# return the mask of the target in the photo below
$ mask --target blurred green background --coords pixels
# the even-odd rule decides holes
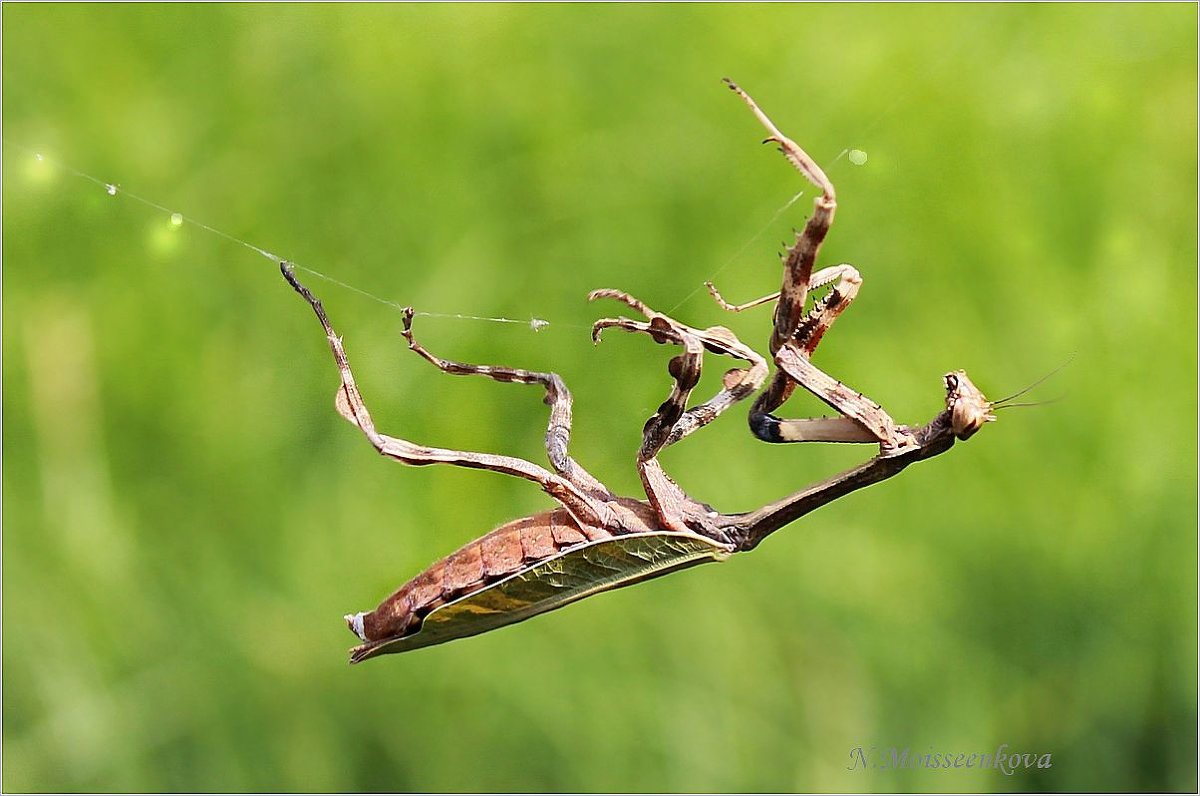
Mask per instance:
[[[1197,9],[1178,6],[159,6],[5,5],[3,9],[3,576],[4,790],[830,790],[1195,790],[1196,774]],[[697,287],[714,275],[731,300],[748,300],[778,287],[777,244],[810,212],[812,192],[771,220],[803,184],[718,78],[733,76],[830,172],[841,208],[820,262],[857,264],[866,286],[817,355],[821,365],[913,423],[939,410],[942,372],[963,366],[995,398],[1078,356],[1034,396],[1064,401],[1012,412],[951,453],[818,511],[748,555],[593,599],[493,634],[348,668],[343,612],[367,609],[430,562],[503,521],[548,505],[535,487],[491,474],[385,462],[331,408],[336,374],[315,320],[261,256],[32,158],[31,149],[374,294],[429,311],[551,320],[550,329],[420,318],[423,342],[446,357],[560,371],[576,395],[575,456],[616,489],[639,493],[633,462],[642,423],[667,392],[666,349],[614,332],[594,349],[585,326],[619,307],[586,305],[588,289],[618,286],[696,326],[723,323],[764,349],[770,310],[723,316]],[[416,441],[541,458],[545,410],[538,390],[443,376],[403,350],[393,309],[328,283],[314,281],[347,345],[380,428]],[[866,448],[766,446],[749,437],[741,408],[665,455],[666,467],[694,494],[727,511],[750,509],[869,456]],[[911,754],[992,752],[1003,743],[1013,752],[1052,753],[1053,768],[1006,775],[994,770],[848,770],[853,748],[909,748]],[[787,411],[797,417],[821,408],[798,395]],[[836,155],[849,147],[869,154],[861,168]],[[729,364],[711,361],[701,395]]]

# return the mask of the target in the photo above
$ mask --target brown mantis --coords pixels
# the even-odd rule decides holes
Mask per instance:
[[[618,300],[645,319],[602,318],[593,325],[594,340],[608,327],[647,335],[657,343],[681,347],[667,368],[673,382],[670,394],[645,425],[636,461],[647,500],[617,496],[569,456],[572,397],[559,375],[495,366],[462,364],[436,357],[412,335],[413,310],[403,311],[403,333],[410,349],[445,373],[542,386],[551,413],[544,443],[552,470],[515,457],[428,447],[378,432],[357,387],[343,346],[318,299],[298,281],[289,263],[280,264],[284,277],[313,308],[325,331],[341,377],[335,403],[340,414],[359,428],[380,454],[414,466],[441,463],[505,473],[536,483],[559,507],[510,522],[458,550],[410,580],[371,611],[346,616],[347,624],[363,643],[351,651],[351,662],[449,641],[517,622],[593,594],[753,549],[769,534],[843,495],[895,475],[914,462],[937,456],[994,419],[990,403],[961,370],[944,376],[945,409],[923,426],[898,425],[879,405],[818,369],[810,360],[821,339],[854,298],[862,280],[855,267],[839,265],[813,272],[816,257],[837,209],[834,187],[819,166],[794,142],[782,134],[745,91],[727,79],[727,85],[745,101],[789,162],[820,190],[813,213],[785,254],[781,291],[741,306],[728,305],[710,282],[708,287],[722,308],[735,311],[773,302],[776,310],[768,349],[776,370],[768,383],[769,362],[724,327],[691,328],[618,290],[595,290],[588,298]],[[727,515],[690,496],[665,473],[657,458],[660,452],[710,423],[732,406],[760,390],[749,413],[749,428],[758,439],[772,443],[815,441],[878,444],[879,454],[861,465],[753,511]],[[706,352],[745,363],[725,373],[719,393],[688,409]],[[836,418],[780,419],[774,415],[799,385],[839,412]],[[805,311],[808,291],[827,286],[829,291]]]

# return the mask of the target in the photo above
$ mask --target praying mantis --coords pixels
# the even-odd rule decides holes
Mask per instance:
[[[557,506],[505,524],[438,561],[400,587],[371,611],[348,614],[344,620],[361,643],[350,652],[352,663],[474,635],[512,624],[590,596],[754,549],[767,536],[829,502],[900,473],[909,465],[940,455],[993,420],[995,407],[960,369],[943,376],[944,409],[923,425],[899,425],[880,405],[819,369],[811,360],[817,346],[858,292],[863,280],[856,268],[845,263],[814,271],[817,255],[832,224],[837,205],[834,186],[812,157],[781,132],[745,91],[728,79],[727,85],[750,109],[788,161],[819,190],[811,216],[784,254],[781,290],[745,305],[729,305],[710,282],[709,288],[720,307],[733,312],[773,302],[775,310],[766,358],[723,327],[692,328],[618,289],[593,290],[588,300],[614,300],[641,317],[603,317],[592,326],[596,343],[606,328],[645,335],[657,343],[682,349],[669,361],[670,393],[645,424],[636,463],[646,498],[618,496],[575,461],[569,453],[572,418],[572,396],[559,375],[501,366],[464,364],[433,355],[415,339],[412,308],[402,311],[403,335],[412,351],[444,373],[541,387],[550,413],[544,444],[551,469],[516,457],[425,446],[377,431],[357,385],[345,350],[322,305],[286,261],[280,264],[284,278],[315,312],[331,348],[340,378],[335,404],[338,412],[359,430],[380,455],[411,465],[446,464],[503,473],[537,484]],[[708,425],[731,407],[757,393],[748,414],[751,434],[767,443],[834,442],[878,445],[878,453],[862,464],[754,510],[726,514],[688,494],[666,474],[657,456],[665,449]],[[720,391],[706,401],[688,407],[706,354],[742,363],[724,374]],[[775,414],[800,386],[839,413],[833,418],[784,419]],[[806,311],[809,292],[829,287]]]

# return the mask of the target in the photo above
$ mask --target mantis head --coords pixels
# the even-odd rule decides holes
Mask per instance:
[[[983,425],[996,419],[992,411],[993,403],[988,401],[982,393],[970,380],[963,370],[947,373],[944,377],[947,392],[946,403],[954,436],[961,440],[966,440],[979,430]]]

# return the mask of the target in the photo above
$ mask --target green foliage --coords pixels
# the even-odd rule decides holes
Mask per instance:
[[[1196,6],[1129,6],[261,6],[4,5],[3,789],[8,790],[948,790],[1194,790],[1196,786],[1196,220]],[[739,80],[787,132],[830,169],[841,207],[821,262],[854,262],[866,277],[863,293],[817,354],[822,366],[914,423],[938,411],[941,373],[961,366],[993,397],[1014,391],[1078,351],[1074,365],[1036,393],[1065,401],[1010,413],[949,454],[821,510],[747,555],[591,600],[492,634],[348,668],[343,613],[368,608],[427,563],[503,521],[547,504],[535,488],[493,475],[439,468],[407,469],[380,459],[331,408],[336,376],[315,320],[267,261],[227,241],[32,160],[26,145],[357,287],[428,311],[550,319],[547,331],[424,317],[417,330],[431,350],[456,358],[560,371],[576,395],[575,455],[612,486],[632,494],[639,427],[667,391],[666,350],[615,332],[593,349],[585,326],[618,308],[583,304],[588,289],[618,286],[696,326],[725,323],[756,347],[766,343],[769,309],[724,317],[696,287],[712,276],[734,301],[777,288],[776,244],[808,213],[811,192],[746,245],[804,183],[760,138],[756,122],[718,79]],[[538,390],[442,376],[403,350],[397,314],[355,293],[314,281],[351,353],[380,428],[418,441],[540,458],[544,411]],[[749,438],[740,409],[664,457],[687,489],[727,511],[752,508],[868,456],[866,449],[766,446]],[[914,754],[993,751],[1053,753],[1053,768],[1006,775],[994,770],[847,770],[855,747],[909,747]],[[863,167],[834,156],[849,147],[869,154]],[[711,361],[703,393],[729,365]],[[793,414],[821,409],[797,396]]]

